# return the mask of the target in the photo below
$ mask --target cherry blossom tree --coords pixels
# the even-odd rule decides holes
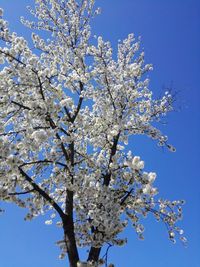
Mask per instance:
[[[130,224],[142,240],[144,229],[141,220],[150,213],[165,224],[171,240],[174,241],[177,234],[184,243],[183,231],[176,224],[182,217],[182,201],[170,201],[157,198],[158,190],[153,186],[157,173],[144,171],[144,161],[128,150],[129,137],[135,135],[145,135],[153,139],[161,146],[165,146],[172,151],[176,150],[167,141],[167,137],[157,128],[156,123],[172,109],[173,98],[167,91],[161,99],[153,99],[146,73],[152,69],[152,65],[144,63],[144,52],[140,52],[140,42],[131,34],[124,40],[118,44],[117,56],[113,54],[112,45],[101,37],[93,37],[90,27],[91,19],[99,13],[94,0],[35,0],[35,8],[28,8],[33,17],[33,21],[21,18],[22,23],[33,30],[31,46],[23,37],[9,30],[8,22],[3,19],[3,10],[0,8],[0,68],[0,200],[13,203],[27,210],[26,220],[30,220],[42,214],[48,216],[46,224],[54,224],[63,229],[63,239],[57,242],[61,250],[60,258],[68,257],[70,267],[91,266],[101,266],[107,259],[100,254],[103,246],[124,245],[128,240],[119,238],[119,234]],[[79,259],[79,249],[89,247],[87,264]]]

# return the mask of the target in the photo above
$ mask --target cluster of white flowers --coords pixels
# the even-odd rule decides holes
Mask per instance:
[[[175,232],[182,233],[176,226],[176,222],[181,218],[181,203],[154,199],[157,189],[153,186],[156,176],[153,172],[144,172],[144,162],[138,157],[125,152],[131,135],[144,134],[158,141],[159,145],[164,145],[172,151],[176,150],[167,143],[167,137],[156,128],[154,123],[172,109],[172,97],[168,92],[159,100],[154,100],[149,85],[149,81],[144,74],[153,68],[150,64],[144,65],[144,53],[139,53],[140,42],[131,34],[118,45],[118,55],[115,61],[111,44],[100,37],[91,41],[90,19],[100,11],[94,11],[94,0],[85,0],[78,2],[74,0],[37,0],[35,9],[28,8],[36,19],[33,23],[22,18],[24,25],[32,28],[47,31],[50,37],[47,41],[33,32],[32,41],[38,51],[35,55],[25,39],[9,31],[8,24],[3,18],[3,10],[0,8],[0,62],[1,66],[0,75],[0,199],[13,202],[30,210],[25,219],[31,219],[52,210],[60,215],[60,222],[54,214],[45,222],[48,226],[56,221],[58,226],[65,227],[65,216],[74,216],[75,239],[79,246],[101,247],[107,242],[118,245],[126,244],[126,239],[118,239],[119,235],[130,221],[141,239],[144,229],[139,219],[151,212],[158,219],[162,219],[168,226],[170,238],[174,240]],[[67,242],[61,243],[63,251],[62,257],[68,251]]]
[[[144,161],[141,161],[139,156],[136,156],[132,159],[131,166],[134,170],[142,170],[144,167]]]

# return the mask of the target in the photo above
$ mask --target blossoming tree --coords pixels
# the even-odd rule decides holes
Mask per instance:
[[[46,212],[49,217],[45,224],[54,224],[63,228],[64,239],[57,242],[61,249],[61,259],[67,254],[70,267],[85,266],[98,266],[102,263],[101,250],[104,245],[124,245],[127,240],[117,237],[130,222],[139,237],[143,239],[144,228],[140,221],[150,213],[166,224],[170,239],[174,241],[175,235],[182,235],[183,231],[175,224],[181,217],[181,209],[182,201],[161,200],[154,196],[159,193],[153,184],[156,177],[156,173],[144,171],[144,161],[127,150],[129,137],[133,135],[146,135],[155,140],[162,146],[166,146],[173,151],[173,147],[167,143],[167,138],[155,126],[155,122],[159,121],[163,115],[172,110],[172,96],[167,92],[160,100],[154,100],[148,87],[149,81],[145,75],[153,66],[144,64],[144,52],[139,53],[139,43],[131,33],[124,41],[119,43],[117,56],[114,57],[111,45],[100,37],[91,38],[90,21],[99,11],[94,8],[94,0],[35,0],[35,9],[28,8],[34,17],[33,22],[22,18],[22,22],[33,30],[32,37],[34,47],[32,50],[24,38],[9,30],[8,24],[3,18],[3,10],[0,8],[0,61],[1,65],[0,82],[0,200],[12,202],[28,211],[25,219],[30,220]],[[78,250],[83,247],[90,248],[86,264],[80,262]],[[39,30],[47,32],[42,35],[35,34]],[[183,241],[186,239],[180,236]]]

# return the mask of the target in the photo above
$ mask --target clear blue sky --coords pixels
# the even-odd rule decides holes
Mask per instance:
[[[112,44],[116,45],[118,39],[124,39],[128,33],[133,32],[138,36],[142,36],[142,46],[146,50],[146,63],[153,63],[154,71],[150,74],[152,91],[157,95],[162,92],[163,87],[173,86],[174,90],[179,92],[176,106],[180,111],[172,113],[166,120],[167,126],[161,126],[164,132],[169,136],[169,141],[178,148],[176,154],[161,150],[154,142],[147,138],[133,138],[130,147],[145,160],[147,170],[157,171],[158,176],[157,185],[161,196],[171,199],[185,199],[184,218],[180,225],[184,228],[189,242],[188,248],[184,248],[179,241],[175,246],[169,241],[164,225],[156,222],[150,217],[146,222],[145,241],[139,241],[132,229],[127,230],[129,241],[128,245],[123,248],[112,249],[109,258],[118,267],[180,267],[200,267],[200,229],[199,225],[200,219],[200,181],[198,165],[200,161],[199,152],[200,120],[199,89],[200,69],[199,65],[200,59],[200,0],[195,0],[102,0],[96,1],[102,8],[102,15],[95,20],[93,28],[97,35],[102,34],[105,39],[111,40]],[[59,251],[53,243],[63,235],[53,226],[44,225],[44,218],[37,219],[31,222],[23,222],[24,211],[11,205],[7,205],[6,213],[0,217],[0,267],[67,267],[66,262],[57,260]],[[0,6],[4,8],[12,29],[26,36],[29,32],[17,22],[20,15],[25,15],[25,6],[33,2],[29,0],[0,0]]]

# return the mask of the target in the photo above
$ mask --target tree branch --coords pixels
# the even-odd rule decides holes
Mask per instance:
[[[20,166],[19,169],[19,170],[21,174],[25,179],[27,181],[32,185],[33,189],[37,192],[47,201],[51,204],[58,213],[63,221],[66,220],[66,215],[59,206],[45,191],[39,187],[27,173],[26,174]]]
[[[24,192],[21,192],[9,193],[9,196],[16,195],[22,195],[30,193],[36,190],[34,189],[29,190]]]
[[[92,261],[97,262],[98,261],[101,250],[101,247],[97,248],[95,247],[91,247],[88,257],[87,261]]]
[[[23,105],[23,104],[17,102],[13,100],[10,102],[20,107],[21,108],[28,109],[26,110],[30,110],[32,109],[28,107]]]
[[[113,157],[113,155],[114,157],[117,151],[117,146],[119,139],[120,135],[120,131],[114,138],[113,145],[112,145],[110,157],[108,167],[112,161]],[[111,173],[108,169],[108,171],[104,176],[103,174],[104,180],[103,185],[104,185],[108,186],[110,182],[111,174]]]
[[[130,196],[133,191],[133,187],[131,190],[127,192],[127,193],[122,199],[120,203],[120,205],[123,205],[128,197]]]
[[[73,117],[72,118],[72,122],[74,122],[79,112],[82,105],[83,100],[83,96],[80,96],[79,101],[77,106],[76,111]],[[83,90],[83,83],[81,82],[79,82],[80,86],[80,94]]]
[[[31,165],[43,163],[54,163],[54,161],[48,160],[37,160],[39,161],[26,162],[21,165],[22,166]],[[55,161],[56,164],[64,167],[67,167],[67,165],[63,163]]]

